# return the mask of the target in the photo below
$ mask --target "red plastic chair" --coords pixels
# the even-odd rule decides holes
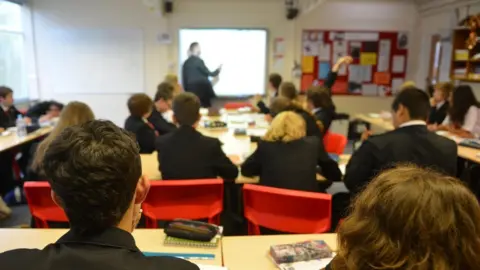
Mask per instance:
[[[51,197],[51,190],[50,186],[48,182],[25,182],[24,187],[25,194],[29,207],[31,213],[35,221],[37,228],[49,228],[48,221],[55,222],[68,222],[68,219],[63,210],[63,209],[54,203]]]
[[[228,102],[224,105],[224,109],[229,110],[237,110],[241,108],[248,107],[248,108],[252,108],[252,105],[248,102]]]
[[[170,180],[152,181],[150,190],[148,195],[142,206],[144,216],[146,217],[146,228],[157,228],[157,220],[172,220],[177,218],[192,219],[199,219],[208,218],[208,222],[214,224],[220,225],[220,214],[223,209],[223,180],[219,179],[207,179],[203,180],[178,180],[174,181]]]
[[[339,155],[343,154],[347,144],[347,140],[346,136],[339,134],[328,132],[324,135],[324,141],[325,149],[327,153],[333,153]]]
[[[279,231],[290,233],[323,233],[329,231],[331,226],[331,216],[332,196],[328,194],[289,190],[248,184],[243,187],[244,197],[244,213],[248,223],[248,229],[249,235],[260,235],[260,226]]]

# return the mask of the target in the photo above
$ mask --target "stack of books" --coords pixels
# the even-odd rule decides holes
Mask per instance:
[[[322,269],[328,265],[335,255],[323,240],[313,240],[291,244],[271,246],[270,251],[270,255],[277,267],[282,270],[315,270]]]

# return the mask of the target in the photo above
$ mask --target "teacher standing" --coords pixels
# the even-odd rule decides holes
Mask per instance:
[[[182,67],[182,75],[183,85],[186,91],[191,92],[198,96],[202,107],[207,108],[211,107],[211,99],[216,97],[211,81],[208,79],[211,77],[217,77],[221,70],[221,66],[212,72],[207,68],[204,62],[200,57],[201,52],[199,42],[193,42],[189,48],[189,57],[184,63]]]

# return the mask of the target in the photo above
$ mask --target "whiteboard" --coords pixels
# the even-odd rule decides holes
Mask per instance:
[[[52,81],[53,92],[59,94],[123,94],[144,92],[144,40],[143,31],[138,29],[121,30],[117,29],[63,29],[52,32],[48,42],[50,55],[48,57],[50,77]]]

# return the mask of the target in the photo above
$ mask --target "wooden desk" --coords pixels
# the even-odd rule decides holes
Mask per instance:
[[[12,134],[5,136],[0,136],[0,152],[2,152],[23,144],[31,141],[46,135],[52,131],[54,127],[46,127],[42,128],[37,130],[38,131],[33,132],[22,138],[18,137],[16,133],[12,131]]]
[[[22,248],[35,249],[42,249],[48,244],[56,242],[61,236],[68,231],[64,229],[0,229],[0,253],[3,252],[14,249]],[[204,260],[198,261],[192,260],[192,262],[208,265],[213,265],[222,266],[222,245],[221,240],[218,248],[197,248],[164,246],[163,241],[165,236],[162,229],[151,230],[145,229],[138,229],[133,232],[136,243],[140,250],[147,252],[183,253],[215,254],[215,260]]]
[[[278,269],[269,257],[268,254],[270,246],[274,245],[294,243],[309,240],[324,240],[331,249],[335,251],[337,250],[337,238],[336,234],[313,234],[311,235],[284,235],[260,236],[224,237],[222,241],[223,243],[223,253],[224,265],[230,270],[260,269],[265,270],[273,270]]]
[[[386,120],[378,117],[374,117],[364,114],[359,114],[354,116],[354,118],[364,121],[381,128],[385,130],[386,131],[390,131],[394,129],[392,122],[391,124],[391,119]],[[461,146],[458,146],[458,156],[460,157],[471,161],[480,164],[480,158],[476,156],[478,155],[476,154],[480,154],[480,150],[475,149]],[[448,133],[445,137],[451,137]]]

